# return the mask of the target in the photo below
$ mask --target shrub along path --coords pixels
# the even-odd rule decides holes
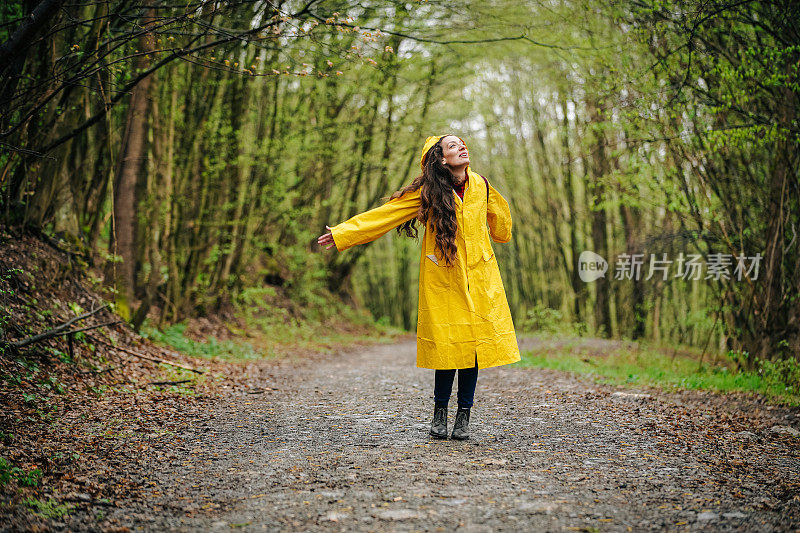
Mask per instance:
[[[206,403],[163,433],[155,432],[114,476],[141,487],[134,495],[106,505],[80,505],[54,525],[70,528],[175,530],[310,530],[414,530],[427,529],[582,531],[702,530],[725,531],[794,531],[800,526],[800,440],[787,428],[800,426],[800,410],[769,407],[744,397],[696,392],[639,394],[593,383],[561,372],[508,366],[480,371],[469,442],[431,440],[427,435],[431,413],[433,371],[414,368],[415,346],[413,339],[394,344],[368,347],[332,356],[314,356],[299,362],[264,362],[244,388]],[[455,416],[452,402],[449,426]]]

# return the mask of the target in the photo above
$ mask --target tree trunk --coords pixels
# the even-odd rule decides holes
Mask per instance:
[[[592,152],[592,168],[593,176],[591,186],[594,199],[591,214],[591,230],[594,252],[606,259],[609,264],[609,270],[604,277],[601,277],[594,282],[596,291],[595,322],[598,329],[602,329],[601,334],[606,337],[611,337],[613,333],[611,320],[610,293],[609,276],[613,275],[612,269],[613,259],[608,257],[607,234],[607,214],[605,208],[599,206],[603,199],[605,190],[601,180],[609,171],[609,165],[606,153],[606,143],[605,136],[602,130],[602,120],[600,112],[595,103],[590,101],[586,103],[589,109],[590,119],[594,132],[596,145]]]
[[[566,97],[562,103],[563,116],[562,123],[562,144],[565,177],[565,189],[567,205],[567,216],[566,223],[569,229],[570,239],[569,245],[572,261],[568,264],[567,273],[574,295],[573,313],[575,322],[579,323],[583,321],[583,310],[586,304],[587,286],[580,278],[577,263],[580,252],[578,217],[576,215],[575,187],[569,136],[570,129],[567,101]]]
[[[121,257],[122,262],[115,270],[115,281],[117,289],[117,312],[126,319],[131,319],[131,308],[135,285],[136,231],[137,201],[135,190],[142,168],[142,163],[146,156],[147,124],[149,105],[149,94],[152,77],[148,76],[133,88],[126,123],[125,133],[119,155],[117,172],[115,173],[113,197],[114,206],[112,239],[110,241],[111,252]],[[150,34],[144,34],[140,40],[140,50],[145,53],[155,49],[154,37]],[[145,55],[139,55],[134,62],[137,72],[149,68],[150,59]],[[148,9],[144,24],[154,17],[153,9]]]

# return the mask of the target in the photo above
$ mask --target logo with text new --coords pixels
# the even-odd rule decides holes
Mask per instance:
[[[604,276],[608,269],[608,262],[601,256],[591,251],[582,251],[578,260],[578,269],[580,279],[585,282],[592,282]]]

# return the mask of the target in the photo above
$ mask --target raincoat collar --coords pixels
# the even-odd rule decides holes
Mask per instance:
[[[456,199],[462,206],[467,200],[467,196],[470,183],[471,179],[470,178],[471,171],[468,165],[466,169],[466,174],[464,188],[463,194],[464,196],[463,200],[453,188],[453,194],[455,195]]]

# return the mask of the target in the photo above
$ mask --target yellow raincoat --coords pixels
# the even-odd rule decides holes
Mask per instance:
[[[439,369],[473,368],[477,359],[478,368],[485,368],[512,363],[521,360],[513,323],[498,265],[491,242],[505,243],[511,240],[512,221],[508,202],[486,181],[468,167],[463,202],[454,189],[458,227],[455,239],[457,254],[453,265],[448,267],[435,250],[435,232],[427,221],[424,234],[420,262],[417,334],[417,367]],[[375,240],[397,226],[417,216],[420,203],[421,188],[353,217],[330,229],[338,251]],[[430,138],[423,155],[430,145]]]

